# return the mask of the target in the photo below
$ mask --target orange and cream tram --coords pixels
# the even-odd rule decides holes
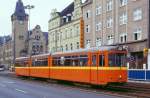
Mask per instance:
[[[68,81],[86,83],[100,85],[106,85],[109,83],[123,83],[127,82],[127,73],[126,60],[126,56],[127,52],[123,50],[120,50],[116,47],[114,46],[108,47],[95,48],[87,49],[82,49],[75,51],[65,52],[61,53],[47,54],[34,56],[27,58],[28,57],[22,58],[18,58],[17,57],[15,66],[16,65],[15,69],[16,71],[16,75],[21,76],[26,76],[37,77],[53,79],[60,80],[64,80]]]

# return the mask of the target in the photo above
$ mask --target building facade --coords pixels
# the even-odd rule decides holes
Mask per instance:
[[[38,24],[33,30],[29,32],[29,42],[28,40],[29,44],[29,47],[28,52],[30,55],[34,55],[47,53],[47,48],[48,42],[47,44],[48,38],[47,40],[48,36],[47,33],[49,32],[42,32],[41,28]]]
[[[63,10],[61,12],[57,12],[57,10],[56,9],[52,10],[51,15],[51,19],[49,21],[49,51],[52,52],[68,51],[76,49],[83,48],[83,41],[84,43],[82,36],[83,38],[83,30],[82,32],[83,26],[82,12],[81,8],[82,2],[81,0],[74,0],[74,2],[72,3]]]
[[[26,13],[25,12],[24,6],[22,1],[20,0],[18,0],[16,4],[15,12],[13,13],[11,17],[12,25],[12,41],[13,47],[12,47],[14,59],[18,57],[26,56],[27,52],[27,44],[25,44],[27,40],[28,34],[27,35],[28,31],[28,14]]]
[[[25,12],[25,8],[22,1],[20,0],[18,0],[16,4],[15,12],[13,13],[11,17],[12,25],[12,45],[11,50],[12,48],[13,61],[15,61],[15,58],[28,56],[42,54],[49,52],[47,51],[48,47],[47,49],[48,41],[48,32],[42,32],[41,27],[39,25],[35,26],[36,27],[32,30],[28,30],[28,25],[29,25],[28,21],[29,21],[28,19],[29,15]]]
[[[1,49],[0,54],[0,64],[6,65],[5,66],[6,68],[10,67],[12,63],[12,57],[13,59],[12,54],[12,40],[10,36],[5,37],[4,35],[3,39],[4,38],[3,42],[0,46],[0,51]]]
[[[143,54],[143,50],[144,48],[148,48],[149,24],[149,0],[86,0],[82,6],[83,15],[85,32],[84,37],[85,44],[84,44],[86,48],[93,47],[98,47],[106,45],[120,45],[124,47],[128,50],[130,58],[129,59],[129,67],[135,69],[140,69],[144,68],[143,65],[147,63],[147,62]]]

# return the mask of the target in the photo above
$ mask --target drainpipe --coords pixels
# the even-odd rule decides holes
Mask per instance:
[[[147,60],[148,58],[147,62],[148,66],[148,70],[150,70],[150,0],[147,0],[148,8],[148,55]]]

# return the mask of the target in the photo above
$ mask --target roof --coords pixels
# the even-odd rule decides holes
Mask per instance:
[[[17,19],[20,20],[25,20],[28,15],[29,14],[26,14],[24,6],[22,0],[18,0],[16,3],[16,6],[15,11],[13,15],[17,16]]]
[[[12,40],[11,36],[7,35],[9,36],[0,36],[0,45],[2,45]]]
[[[111,50],[119,48],[116,46],[102,46],[100,47],[96,47],[85,49],[79,49],[71,51],[61,52],[56,53],[52,53],[52,55],[56,55],[63,54],[72,53],[76,53],[87,52],[100,51]]]
[[[60,14],[60,16],[67,16],[67,14],[69,14],[73,12],[74,10],[74,2],[73,2],[58,14]]]

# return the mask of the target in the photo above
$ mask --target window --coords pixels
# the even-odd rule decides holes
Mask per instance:
[[[124,13],[120,16],[119,20],[120,22],[120,25],[127,24],[128,19],[127,14],[128,13]]]
[[[120,41],[121,43],[125,43],[127,40],[127,35],[128,34],[124,33],[120,35]]]
[[[64,63],[64,57],[53,57],[52,62],[53,66],[61,66],[62,65],[63,67]]]
[[[96,15],[100,15],[102,13],[102,9],[100,5],[99,7],[97,4],[96,9]]]
[[[24,40],[24,36],[23,35],[19,35],[19,40]]]
[[[61,51],[63,51],[63,46],[61,46]]]
[[[134,33],[134,40],[141,40],[142,38],[142,29],[141,28],[137,28],[133,33]]]
[[[85,27],[86,30],[86,33],[90,33],[90,25],[86,25],[86,29]]]
[[[41,44],[40,49],[41,54],[43,51],[43,46]]]
[[[72,43],[70,44],[71,50],[73,50],[73,47]]]
[[[96,58],[96,55],[93,55],[92,58],[92,66],[96,66],[96,60],[97,62]]]
[[[103,55],[99,55],[99,66],[105,66],[105,56]]]
[[[37,66],[35,67],[44,66],[48,66],[48,59],[46,58],[42,59],[33,59],[32,62],[32,66]]]
[[[127,6],[128,0],[120,0],[120,6],[125,6],[126,4]]]
[[[96,41],[96,47],[100,47],[102,45],[101,38],[97,38]]]
[[[76,35],[78,36],[80,33],[79,29],[80,30],[79,26],[78,25],[76,28]]]
[[[77,49],[81,48],[79,46],[79,42],[77,42]]]
[[[140,8],[138,8],[134,10],[133,15],[133,20],[136,21],[143,19],[142,18],[142,9]]]
[[[96,24],[96,31],[98,31],[102,30],[102,26],[101,22],[100,22]]]
[[[86,48],[90,48],[91,42],[91,40],[86,40]]]
[[[16,61],[15,64],[16,67],[25,67],[29,66],[29,64],[27,60],[18,60],[20,61]]]
[[[90,11],[89,9],[86,13],[86,17],[87,19],[90,18]]]
[[[114,39],[113,35],[109,35],[107,39],[108,41],[108,45],[109,45],[113,44],[114,40]]]
[[[107,20],[107,28],[111,28],[113,24],[112,16],[111,18],[110,16]]]
[[[52,61],[53,65],[54,66],[87,66],[88,62],[88,56],[86,55],[72,55],[74,56],[70,56],[58,57],[53,57],[53,63]]]
[[[88,56],[86,55],[80,55],[79,60],[80,58],[79,62],[80,66],[87,66],[88,64]]]
[[[66,51],[68,51],[68,45],[66,43]]]
[[[67,17],[65,16],[63,16],[63,23],[66,23],[67,21]]]
[[[113,2],[114,1],[110,0],[107,2],[107,11],[111,11],[113,7]]]
[[[72,18],[71,14],[68,14],[67,17],[69,23],[72,19]]]
[[[109,54],[108,59],[109,57],[109,66],[112,67],[119,67],[126,66],[126,55],[122,53],[116,53],[112,54]]]

